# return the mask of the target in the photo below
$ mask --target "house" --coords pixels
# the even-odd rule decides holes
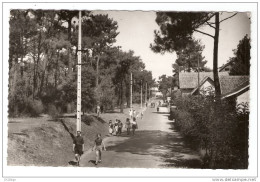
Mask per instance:
[[[219,72],[219,77],[221,93],[221,99],[227,101],[232,105],[236,106],[240,110],[248,109],[249,100],[250,84],[249,76],[230,76],[229,77],[228,72]],[[215,90],[213,78],[213,73],[211,72],[202,72],[204,73],[200,73],[199,80],[199,85],[198,82],[198,73],[180,73],[180,77],[179,82],[181,96],[190,95],[196,95],[201,94],[205,95],[214,94]]]
[[[230,91],[226,93],[222,94],[221,99],[230,99],[235,98],[236,102],[237,107],[238,106],[242,104],[242,105],[245,104],[249,104],[249,100],[250,84],[249,79],[245,81],[240,84]]]
[[[152,97],[160,96],[163,94],[159,91],[158,87],[151,87],[149,90]]]
[[[213,79],[213,72],[201,72],[200,71],[199,76],[197,72],[185,72],[183,73],[179,73],[179,88],[182,94],[182,96],[189,95],[193,92],[196,87],[198,87],[198,80],[200,86],[203,82],[205,84],[202,86],[211,85],[212,85],[211,81],[209,81],[209,77],[212,81]],[[222,76],[229,76],[229,73],[227,72],[219,72],[219,77]]]
[[[232,68],[232,64],[233,66],[234,61],[231,61],[223,65],[219,68],[219,72],[226,72],[230,73],[230,72]]]
[[[228,94],[231,93],[235,92],[237,88],[238,88],[244,83],[248,83],[248,87],[249,85],[249,76],[228,76],[223,75],[219,76],[221,92],[221,96],[224,97]],[[195,95],[198,94],[198,90],[200,91],[199,93],[207,95],[215,91],[214,84],[214,80],[209,77],[205,77],[200,83],[199,88],[199,90],[197,85],[193,90],[192,89],[191,95]]]

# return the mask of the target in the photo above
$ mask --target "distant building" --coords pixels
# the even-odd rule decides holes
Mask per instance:
[[[162,94],[159,90],[158,87],[151,87],[150,89],[150,93],[152,97],[158,97],[162,96]]]
[[[222,94],[222,99],[226,99],[235,98],[236,100],[236,104],[237,106],[241,104],[249,104],[250,99],[249,101],[250,84],[249,79],[245,81],[238,85],[232,90],[226,93]]]
[[[179,73],[179,88],[181,92],[182,96],[189,95],[193,92],[196,87],[198,87],[198,73],[196,72],[185,72],[183,73]],[[209,79],[213,80],[213,72],[200,72],[199,75],[199,80],[200,86],[203,82],[205,85],[203,86],[206,86],[208,84],[213,85],[207,82],[209,82],[207,78],[211,78]],[[229,73],[227,72],[219,72],[219,76],[229,76]]]
[[[240,87],[244,88],[244,87],[248,88],[249,86],[249,76],[227,76],[221,75],[223,76],[219,76],[221,92],[221,95],[222,99],[238,94],[236,92],[241,89]],[[207,95],[215,91],[214,82],[210,77],[205,77],[201,82],[198,90],[198,86],[194,88],[192,92],[191,91],[191,95],[203,94]],[[241,95],[241,99],[239,96],[240,101],[241,100],[243,99]],[[238,92],[241,93],[242,95],[242,92]],[[199,93],[198,91],[199,89]]]
[[[232,68],[233,63],[234,65],[234,61],[229,61],[229,62],[223,65],[219,68],[219,72],[226,72],[230,73],[230,72]]]

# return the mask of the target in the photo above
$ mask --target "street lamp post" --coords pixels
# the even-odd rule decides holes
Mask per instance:
[[[145,93],[145,106],[146,108],[147,100],[147,81],[146,83],[146,87],[145,90],[146,88]]]
[[[132,110],[132,88],[133,84],[132,77],[132,71],[130,74],[130,110]]]
[[[198,54],[198,61],[197,59],[198,63],[197,68],[198,66],[197,70],[198,68],[198,96],[200,93],[200,81],[199,68],[199,56]]]
[[[79,26],[78,43],[78,66],[77,83],[77,131],[81,131],[81,11],[79,11]]]
[[[142,109],[142,79],[141,81],[141,111]]]

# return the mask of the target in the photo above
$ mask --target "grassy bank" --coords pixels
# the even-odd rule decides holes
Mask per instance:
[[[33,118],[9,118],[8,127],[8,156],[7,161],[8,165],[19,166],[68,166],[74,159],[74,155],[72,148],[73,138],[76,132],[76,118],[69,116],[61,118],[56,122],[47,115],[42,115],[41,117]],[[108,135],[108,121],[110,120],[115,121],[115,119],[119,119],[124,123],[128,116],[129,108],[124,109],[124,113],[121,113],[117,110],[107,113],[101,114],[99,118],[94,115],[91,115],[84,119],[82,117],[82,133],[85,143],[85,149],[87,150],[92,146],[97,133],[101,133],[103,138]],[[139,105],[134,105],[134,110],[139,111]]]
[[[58,121],[53,121],[49,116],[44,116],[37,118],[22,118],[10,119],[8,125],[8,160],[7,158],[8,165],[23,166],[67,166],[70,161],[74,159],[74,155],[72,149],[73,136],[76,132],[76,119],[71,117],[64,118]],[[91,119],[90,124],[82,122],[82,131],[85,142],[86,149],[93,145],[93,141],[97,133],[101,133],[104,137],[108,132],[107,127],[107,123],[103,120],[90,115]]]

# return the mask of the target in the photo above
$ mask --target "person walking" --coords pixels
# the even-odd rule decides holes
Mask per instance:
[[[100,114],[100,106],[98,104],[96,109],[97,113],[98,118]]]
[[[133,112],[131,108],[129,111],[130,120],[131,118],[132,120],[133,114]]]
[[[113,133],[113,125],[112,120],[110,120],[108,126],[109,124],[109,134],[112,135]]]
[[[136,112],[137,111],[133,110],[133,118],[137,117],[136,116]]]
[[[77,163],[77,166],[79,166],[81,155],[83,154],[84,148],[84,141],[82,136],[81,135],[81,131],[77,131],[77,135],[74,139],[73,144],[73,150],[75,154],[75,158]]]
[[[131,134],[130,133],[131,126],[130,119],[128,117],[126,120],[125,127],[127,131],[127,135]]]
[[[138,125],[137,124],[135,116],[133,119],[132,126],[132,132],[134,136],[135,134],[135,130],[138,129]]]
[[[118,121],[118,134],[121,135],[123,126],[123,124],[119,119]]]
[[[114,132],[117,137],[118,134],[119,126],[118,119],[116,119],[114,126]]]
[[[96,158],[95,165],[98,165],[96,164],[101,163],[101,159],[102,147],[102,145],[105,152],[106,150],[106,148],[104,143],[101,137],[101,134],[97,134],[97,137],[94,142],[94,148],[93,146],[92,151],[95,150],[96,154]]]
[[[141,120],[143,117],[143,111],[141,111]]]
[[[104,108],[102,104],[100,107],[100,110],[101,114],[104,113]]]

